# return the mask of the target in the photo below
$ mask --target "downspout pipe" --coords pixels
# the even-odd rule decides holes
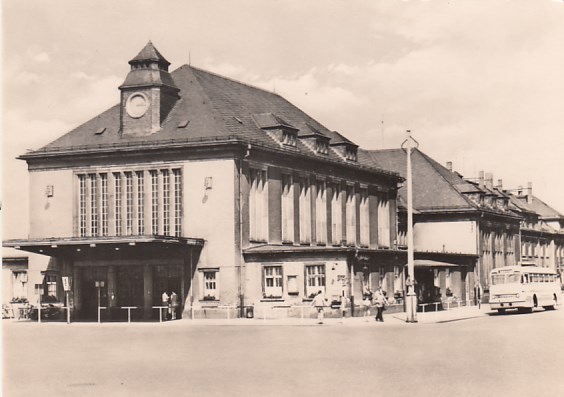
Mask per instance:
[[[245,155],[239,159],[239,166],[237,182],[238,184],[237,188],[238,192],[238,211],[239,233],[239,273],[238,287],[239,303],[239,318],[245,318],[245,301],[244,292],[245,288],[244,284],[243,269],[244,258],[243,253],[243,216],[242,212],[243,204],[242,184],[241,182],[243,175],[243,161],[250,156],[250,152],[252,147],[250,143],[247,146]]]

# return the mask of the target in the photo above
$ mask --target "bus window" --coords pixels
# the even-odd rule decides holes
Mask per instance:
[[[493,274],[492,273],[491,278],[492,285],[504,284],[504,275],[500,274]]]
[[[518,283],[520,279],[520,277],[519,273],[511,273],[513,274],[509,274],[508,273],[506,282],[509,283]]]

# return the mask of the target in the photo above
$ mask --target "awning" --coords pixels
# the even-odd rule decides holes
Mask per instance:
[[[418,259],[414,260],[414,267],[417,268],[444,268],[461,267],[461,265],[445,262],[432,260],[422,259]]]
[[[204,245],[204,239],[164,236],[118,236],[114,237],[91,237],[69,238],[25,239],[5,240],[3,246],[34,253],[55,257],[71,258],[76,260],[85,259],[139,257],[162,255],[164,250],[167,254],[179,254],[188,250],[199,249]]]

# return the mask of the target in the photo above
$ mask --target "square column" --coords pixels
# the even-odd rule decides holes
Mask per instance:
[[[153,274],[152,267],[146,263],[143,270],[144,280],[144,319],[148,320],[152,318],[153,295]]]

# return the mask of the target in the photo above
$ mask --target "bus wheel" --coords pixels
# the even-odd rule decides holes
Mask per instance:
[[[505,308],[499,308],[498,310],[497,308],[498,314],[505,314],[506,310]]]
[[[555,308],[556,302],[557,304],[557,299],[556,295],[553,295],[553,304],[548,306],[544,306],[542,307],[546,310],[554,310]]]

